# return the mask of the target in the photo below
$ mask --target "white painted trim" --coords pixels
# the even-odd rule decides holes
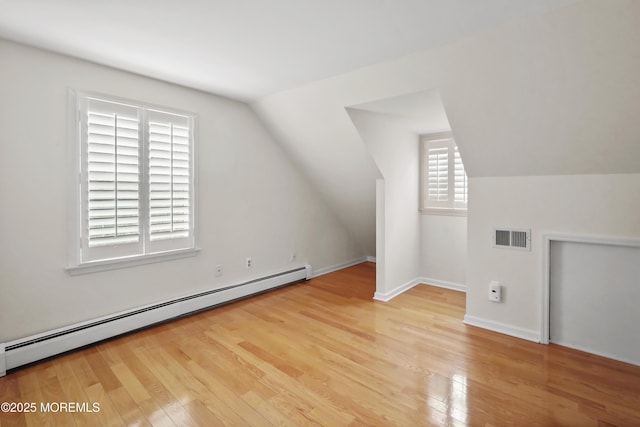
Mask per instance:
[[[405,283],[386,293],[375,292],[374,299],[380,301],[387,302],[395,297],[419,284],[429,285],[432,286],[449,289],[466,293],[466,287],[467,286],[450,282],[422,277],[418,277]]]
[[[541,321],[540,332],[541,340],[539,341],[543,344],[549,344],[550,326],[550,253],[551,237],[543,234],[543,252],[542,261],[543,265],[542,270],[542,288],[541,292],[542,298],[540,323]]]
[[[96,261],[85,263],[81,265],[67,267],[66,270],[72,276],[109,270],[123,268],[127,268],[142,265],[168,261],[196,256],[200,251],[199,247],[166,252],[162,253],[138,255],[124,258],[119,258],[108,260]]]
[[[81,157],[80,144],[80,114],[78,102],[78,94],[73,88],[67,88],[67,111],[68,115],[67,128],[67,167],[68,173],[67,178],[68,210],[67,224],[68,236],[67,249],[68,259],[70,263],[80,259],[80,212],[79,208],[80,204],[79,178],[80,170],[80,162],[77,160]]]
[[[463,209],[459,208],[458,209],[450,208],[423,208],[418,211],[424,215],[448,216],[464,217],[468,217],[467,209]]]
[[[587,353],[602,357],[619,361],[633,365],[640,366],[640,361],[636,360],[628,359],[612,353],[601,352],[584,347],[575,345],[560,344],[552,343],[554,344],[573,349]]]
[[[4,343],[0,343],[0,377],[2,377],[6,375],[6,364],[5,349],[5,345]]]
[[[583,235],[563,233],[547,232],[542,232],[543,239],[542,282],[541,327],[541,337],[540,342],[544,344],[549,344],[550,314],[550,249],[552,241],[575,243],[582,243],[606,245],[629,247],[640,248],[640,239],[633,238],[593,235]],[[604,355],[606,358],[611,356]]]
[[[478,327],[511,336],[534,342],[541,342],[541,337],[537,331],[521,328],[506,324],[469,315],[465,315],[463,322],[468,325]]]
[[[376,263],[376,257],[368,256],[367,255],[366,260],[367,262],[371,262]]]
[[[376,200],[375,204],[376,208],[375,220],[376,224],[376,232],[375,236],[376,240],[376,258],[379,254],[381,258],[381,263],[376,263],[376,273],[375,277],[376,293],[386,288],[386,249],[386,245],[385,241],[386,237],[386,216],[385,199],[386,183],[384,179],[376,179]]]
[[[321,268],[314,271],[312,277],[313,278],[317,277],[337,271],[342,270],[342,269],[366,262],[368,261],[366,257],[362,257],[353,260],[338,264]]]
[[[582,235],[566,233],[543,233],[543,237],[548,240],[577,243],[586,243],[606,245],[640,248],[640,238],[634,238],[610,236],[592,235]]]
[[[420,284],[420,280],[417,278],[409,281],[403,284],[388,292],[382,293],[376,291],[374,294],[374,300],[385,302],[389,301],[395,297],[401,294],[419,284]]]
[[[419,277],[420,283],[437,287],[449,289],[466,293],[466,285],[436,279],[424,277]]]

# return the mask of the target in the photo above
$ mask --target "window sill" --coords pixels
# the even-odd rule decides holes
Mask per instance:
[[[76,266],[67,267],[66,271],[72,276],[110,270],[124,268],[179,259],[196,256],[200,250],[199,248],[193,248],[161,253],[145,255],[138,255],[130,257],[89,262]]]
[[[467,217],[467,209],[460,209],[438,208],[426,208],[419,211],[424,215],[431,215],[450,216]]]

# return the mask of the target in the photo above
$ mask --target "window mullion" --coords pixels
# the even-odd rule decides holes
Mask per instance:
[[[118,229],[119,219],[118,204],[119,190],[118,167],[118,115],[114,113],[114,205],[115,209],[114,214],[114,233],[116,238],[119,237]]]
[[[170,165],[169,169],[170,191],[170,212],[171,232],[175,232],[174,221],[174,125],[175,124],[171,123],[170,128]]]
[[[139,204],[140,214],[140,224],[142,239],[142,254],[148,253],[149,241],[149,229],[150,225],[149,216],[149,175],[150,171],[149,166],[149,157],[150,153],[149,146],[149,134],[148,113],[146,109],[140,109],[141,124],[139,131],[140,142],[139,151],[139,156],[141,164],[139,173],[140,187],[139,191],[140,200]]]
[[[448,190],[447,194],[448,198],[448,208],[455,208],[455,146],[452,140],[447,143],[447,151],[448,173]]]

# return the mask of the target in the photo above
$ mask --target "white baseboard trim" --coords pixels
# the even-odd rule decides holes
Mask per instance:
[[[6,374],[6,366],[5,349],[5,345],[4,343],[0,343],[0,377],[5,376]]]
[[[541,342],[541,337],[539,332],[502,323],[476,317],[467,314],[464,317],[463,323],[472,326],[474,326],[500,333],[527,340],[539,343]]]
[[[366,257],[361,257],[356,259],[342,263],[338,264],[317,269],[313,271],[312,278],[318,277],[327,274],[344,269],[345,268],[360,264],[368,261]]]
[[[640,359],[634,360],[620,356],[615,354],[594,350],[587,347],[571,344],[555,342],[550,342],[550,343],[584,352],[587,353],[606,358],[619,361],[637,366],[640,366]]]
[[[374,300],[385,302],[389,301],[395,297],[405,292],[420,283],[420,280],[416,278],[405,283],[401,285],[390,291],[383,293],[375,291],[374,296]]]
[[[436,279],[424,277],[419,277],[420,283],[433,286],[449,289],[466,293],[466,285]]]
[[[399,286],[392,290],[385,293],[375,292],[374,299],[380,301],[387,302],[395,297],[419,284],[423,284],[464,292],[466,293],[466,286],[464,285],[454,283],[445,281],[422,277],[418,277]]]
[[[376,263],[376,257],[368,256],[366,257],[366,261]]]

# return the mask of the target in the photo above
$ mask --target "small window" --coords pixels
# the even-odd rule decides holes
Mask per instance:
[[[421,210],[430,213],[455,214],[466,214],[468,179],[457,147],[453,138],[435,138],[423,135],[420,142],[421,148]]]
[[[70,270],[99,266],[116,267],[123,263],[141,263],[146,258],[156,260],[195,251],[194,136],[195,118],[193,114],[145,105],[130,101],[86,94],[73,94],[73,151],[74,176]]]

